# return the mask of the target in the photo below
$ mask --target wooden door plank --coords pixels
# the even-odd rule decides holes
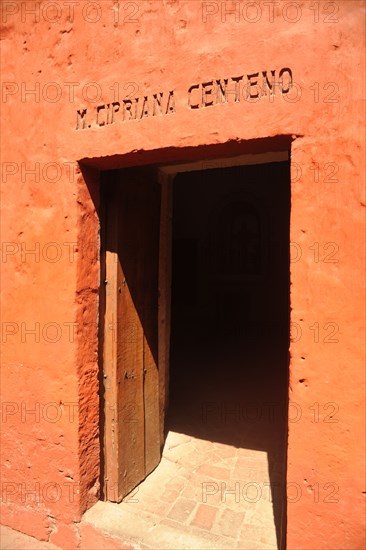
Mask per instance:
[[[118,305],[118,371],[117,376],[118,392],[121,414],[119,418],[119,458],[120,482],[123,488],[123,496],[127,495],[145,476],[145,437],[143,387],[143,329],[140,316],[141,270],[140,245],[139,206],[132,180],[119,182],[117,195],[118,213],[118,254],[119,258]]]
[[[107,487],[106,494],[108,499],[119,502],[156,467],[160,460],[158,343],[158,297],[160,186],[154,182],[138,179],[129,171],[115,171],[113,180],[109,184],[107,212],[106,251],[106,300],[104,362],[104,373],[110,383],[106,388],[106,428],[105,447]],[[108,326],[114,326],[114,331],[108,330]]]
[[[159,266],[160,186],[153,182],[143,182],[143,189],[144,201],[143,230],[146,247],[140,247],[144,252],[144,259],[143,306],[144,352],[144,407],[145,429],[145,470],[146,476],[156,467],[160,460],[159,396],[158,349],[158,288]]]

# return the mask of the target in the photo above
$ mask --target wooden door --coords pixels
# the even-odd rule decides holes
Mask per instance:
[[[103,183],[105,190],[105,306],[103,360],[105,419],[104,441],[105,449],[105,495],[108,500],[119,502],[155,468],[160,460],[161,437],[159,411],[158,322],[159,235],[160,221],[160,185],[152,181],[147,181],[126,170],[109,172]]]

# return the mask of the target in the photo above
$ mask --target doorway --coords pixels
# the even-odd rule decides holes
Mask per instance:
[[[200,469],[207,474],[202,487],[202,498],[208,505],[221,507],[232,513],[244,514],[242,518],[247,533],[260,531],[259,525],[268,532],[273,524],[277,545],[281,546],[281,530],[285,529],[286,508],[285,503],[289,343],[289,284],[290,173],[288,161],[247,166],[243,165],[177,174],[173,184],[173,257],[171,314],[170,407],[167,422],[168,431],[185,435],[206,443],[203,459],[207,466]],[[264,505],[272,501],[272,511]]]
[[[165,236],[162,248],[162,228],[169,225],[169,208],[161,208],[164,185],[148,171],[129,170],[110,172],[104,183],[107,190],[106,235],[106,308],[104,338],[104,452],[106,498],[134,508],[134,512],[156,514],[163,528],[188,529],[191,536],[212,537],[220,548],[249,540],[263,530],[263,547],[280,547],[286,514],[285,503],[289,326],[289,251],[290,169],[288,161],[230,166],[227,160],[219,167],[204,170],[195,168],[176,174],[170,187],[172,203],[171,240]],[[169,391],[162,386],[169,381],[160,360],[161,334],[170,334]],[[172,263],[171,309],[168,298],[169,278],[165,272]],[[169,325],[168,330],[161,331],[161,321]],[[271,542],[266,534],[272,521]],[[158,432],[163,420],[165,433]],[[166,418],[168,392],[170,405]]]

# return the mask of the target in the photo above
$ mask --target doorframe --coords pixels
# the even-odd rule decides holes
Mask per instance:
[[[158,331],[159,384],[161,421],[160,429],[161,441],[165,441],[165,414],[169,405],[170,355],[171,311],[172,256],[173,185],[175,177],[180,173],[248,165],[265,164],[273,162],[290,162],[290,150],[253,154],[244,154],[236,156],[189,162],[158,165],[156,172],[156,178],[161,187],[161,209],[160,232],[159,263]],[[160,388],[164,389],[162,394]]]
[[[161,441],[163,446],[165,439],[165,415],[169,405],[170,338],[171,320],[172,245],[173,193],[174,178],[181,172],[200,171],[237,166],[263,164],[275,162],[288,162],[291,171],[291,155],[290,148],[278,151],[254,154],[245,154],[229,157],[220,157],[212,159],[179,163],[148,165],[144,168],[150,169],[150,173],[161,186],[161,204],[158,288],[159,288],[158,307],[158,354],[159,376],[159,400]],[[100,300],[101,307],[105,308],[104,276],[105,270],[105,234],[106,226],[105,211],[102,207],[100,216],[101,254],[101,283],[102,290]],[[104,330],[103,323],[100,323],[100,356],[101,360],[100,379],[103,388],[104,379],[104,360],[103,356],[104,346]],[[284,505],[282,510],[281,531],[281,549],[285,547],[287,514],[286,507],[286,495],[284,495]],[[105,482],[104,478],[105,450],[105,441],[103,439],[101,453],[101,477],[102,487]],[[100,418],[102,424],[108,421],[104,407],[105,402],[101,399]],[[108,500],[104,486],[104,500]],[[286,469],[287,452],[286,448],[285,465]],[[142,168],[130,166],[129,168]]]

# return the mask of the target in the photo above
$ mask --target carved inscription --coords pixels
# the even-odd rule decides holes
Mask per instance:
[[[187,91],[187,105],[190,111],[228,103],[239,103],[245,101],[257,101],[267,96],[282,95],[288,94],[293,86],[292,70],[286,67],[279,70],[259,71],[253,73],[225,78],[208,80],[200,83],[191,84]],[[143,119],[174,114],[176,110],[176,93],[173,89],[169,91],[160,91],[151,95],[144,95],[101,104],[92,110],[85,108],[78,109],[76,115],[76,130],[82,130],[98,127],[105,127],[118,122],[138,121]]]
[[[146,118],[176,113],[174,90],[165,93],[161,92],[148,96],[137,97],[132,99],[124,99],[121,101],[116,101],[109,103],[98,105],[93,113],[89,113],[87,109],[81,109],[77,110],[77,119],[76,130],[94,127],[102,127],[112,124],[118,120],[124,121],[139,120]]]
[[[198,84],[193,84],[188,90],[188,105],[190,109],[198,109],[224,103],[236,103],[247,100],[255,100],[265,96],[272,96],[276,93],[285,94],[289,93],[293,83],[291,69],[287,68],[282,68],[276,76],[276,70],[258,72],[246,75],[241,75],[228,78],[219,79],[208,81]]]

